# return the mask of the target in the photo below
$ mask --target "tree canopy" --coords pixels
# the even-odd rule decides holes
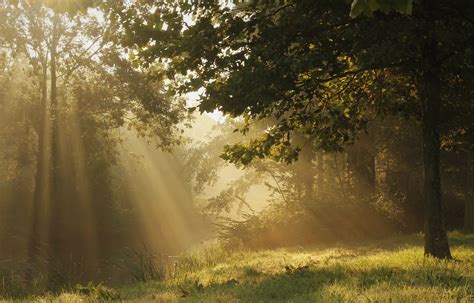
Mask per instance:
[[[227,151],[228,159],[247,162],[254,156],[278,155],[283,160],[291,161],[296,154],[289,144],[292,130],[320,137],[318,141],[326,149],[336,149],[346,143],[374,117],[388,111],[397,111],[407,114],[420,114],[420,104],[417,100],[414,76],[423,59],[421,49],[416,47],[422,39],[418,32],[424,29],[413,17],[392,13],[386,15],[375,12],[376,18],[349,18],[350,7],[343,1],[295,2],[290,2],[280,5],[258,5],[233,8],[207,4],[179,5],[144,3],[132,6],[119,16],[124,28],[124,43],[134,48],[138,55],[135,59],[146,66],[160,60],[170,60],[167,73],[175,83],[176,93],[186,93],[204,88],[200,97],[199,109],[204,112],[218,109],[233,116],[244,115],[248,120],[274,117],[276,122],[262,138],[247,146],[235,146]],[[470,11],[464,7],[468,2],[459,1],[452,7],[445,7],[443,26],[439,29],[443,47],[439,54],[444,66],[459,74],[461,68],[462,81],[470,81],[465,75],[473,63],[452,60],[469,60],[471,23],[461,18],[454,18],[453,14]],[[419,4],[414,15],[423,14]],[[448,100],[463,98],[456,95]],[[188,13],[189,21],[182,17]]]
[[[271,118],[273,122],[259,137],[249,142],[227,146],[223,157],[229,161],[248,164],[255,158],[269,157],[288,163],[296,159],[301,147],[295,139],[299,133],[324,150],[340,150],[352,142],[376,118],[394,114],[417,117],[424,131],[423,143],[425,158],[425,194],[428,221],[436,227],[436,235],[427,235],[426,254],[450,258],[440,210],[439,151],[442,144],[453,141],[469,143],[463,147],[471,148],[472,124],[469,118],[472,112],[473,36],[473,5],[471,1],[353,1],[351,6],[345,1],[254,1],[230,4],[217,1],[204,2],[156,3],[152,1],[129,4],[116,8],[116,21],[122,25],[123,44],[131,48],[134,59],[144,67],[154,66],[159,61],[167,66],[163,72],[172,81],[174,93],[178,95],[199,90],[199,111],[212,111],[216,109],[234,117],[242,117],[246,123],[240,130],[245,134],[255,121]],[[452,113],[460,110],[468,114],[453,124]],[[443,237],[441,247],[434,242]]]

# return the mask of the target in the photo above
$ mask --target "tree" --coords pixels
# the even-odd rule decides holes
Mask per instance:
[[[35,143],[33,196],[28,251],[29,258],[36,266],[39,261],[43,243],[53,258],[49,258],[47,266],[50,273],[55,270],[56,262],[72,262],[69,255],[81,241],[73,238],[88,239],[82,235],[87,229],[79,230],[69,216],[74,211],[82,215],[87,193],[77,190],[89,181],[95,203],[91,207],[95,212],[90,224],[107,224],[106,214],[115,219],[107,205],[110,199],[101,195],[109,188],[105,181],[116,156],[119,140],[117,130],[124,127],[136,130],[142,138],[152,138],[156,146],[166,149],[180,142],[180,129],[178,125],[186,116],[184,102],[165,97],[161,79],[148,77],[145,73],[133,67],[123,55],[123,49],[114,46],[108,34],[111,26],[106,11],[93,14],[85,14],[73,9],[73,13],[58,9],[52,1],[47,2],[54,10],[41,1],[1,1],[0,6],[0,28],[5,29],[0,38],[7,60],[13,62],[19,58],[25,58],[27,70],[31,70],[30,84],[37,95],[28,95],[34,108],[27,124],[33,128],[37,139]],[[110,230],[106,228],[97,232],[95,241],[107,234]],[[84,259],[90,256],[91,250],[83,251]],[[86,176],[77,177],[80,169]],[[77,163],[79,155],[83,158],[81,163]],[[95,177],[84,181],[90,175]],[[56,278],[51,273],[49,279]],[[22,103],[26,97],[19,98]]]
[[[255,158],[269,157],[288,162],[296,159],[299,149],[291,135],[296,131],[316,138],[321,149],[338,150],[351,142],[373,117],[399,112],[414,116],[423,122],[426,220],[425,235],[425,254],[441,258],[450,258],[443,216],[439,173],[440,123],[445,123],[439,113],[450,105],[447,100],[463,103],[458,96],[445,96],[453,87],[467,80],[472,73],[472,17],[473,7],[469,1],[440,1],[417,1],[412,6],[411,1],[395,1],[393,6],[384,6],[391,1],[353,1],[352,15],[356,16],[368,11],[374,17],[350,19],[348,5],[343,1],[299,1],[269,2],[253,1],[248,5],[232,9],[232,5],[222,6],[218,1],[175,4],[144,2],[121,7],[116,15],[124,30],[123,43],[135,49],[138,56],[137,61],[145,66],[153,65],[159,59],[169,63],[167,74],[176,82],[176,94],[205,89],[200,98],[199,110],[204,111],[218,109],[231,116],[243,116],[249,123],[243,130],[247,130],[252,121],[274,116],[276,122],[258,139],[246,144],[239,144],[227,147],[224,156],[228,160],[248,164]],[[193,23],[184,22],[185,15],[193,16]],[[393,9],[413,14],[403,15],[391,11]],[[454,85],[450,79],[461,79]],[[378,13],[379,8],[389,14]]]

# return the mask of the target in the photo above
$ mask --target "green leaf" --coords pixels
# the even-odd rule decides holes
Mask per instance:
[[[367,0],[354,0],[351,6],[350,17],[354,18],[359,16],[366,11],[367,7]]]
[[[371,13],[372,12],[376,11],[380,9],[380,6],[378,0],[368,0],[367,5],[368,5],[368,9]]]
[[[350,118],[350,109],[348,108],[347,107],[344,111],[344,115],[346,118]]]

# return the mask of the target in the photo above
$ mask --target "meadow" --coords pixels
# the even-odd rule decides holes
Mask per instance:
[[[209,245],[171,259],[161,280],[143,282],[116,288],[111,288],[101,285],[76,286],[73,290],[66,290],[61,293],[16,298],[16,301],[59,302],[92,302],[109,300],[145,302],[474,302],[474,236],[453,232],[450,236],[454,260],[444,261],[423,257],[422,235],[418,234],[356,244],[338,244],[331,247],[321,247],[315,246],[310,248],[296,247],[253,251],[242,249],[228,249],[215,245]],[[144,266],[141,270],[145,273],[150,269]]]

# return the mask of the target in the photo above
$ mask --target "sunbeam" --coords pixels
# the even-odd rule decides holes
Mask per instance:
[[[331,1],[295,0],[135,1],[77,0],[0,0],[0,302],[101,302],[105,301],[188,302],[472,302],[474,291],[473,237],[474,225],[474,0],[361,0]]]

